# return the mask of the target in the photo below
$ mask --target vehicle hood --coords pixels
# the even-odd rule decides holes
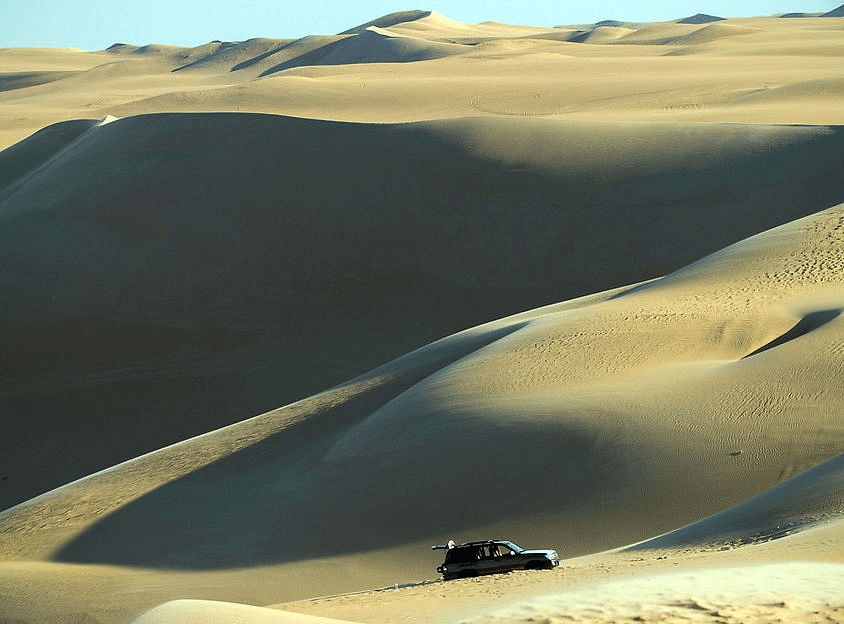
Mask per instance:
[[[531,550],[524,550],[519,554],[524,555],[538,555],[556,557],[557,555],[556,550],[550,549],[533,549]]]

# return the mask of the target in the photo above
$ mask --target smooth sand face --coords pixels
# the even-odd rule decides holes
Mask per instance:
[[[0,235],[4,377],[1,382],[3,506],[21,503],[0,514],[0,619],[24,622],[436,622],[607,621],[815,620],[841,617],[844,409],[844,188],[841,181],[844,26],[840,18],[738,19],[699,24],[625,24],[547,29],[491,23],[468,26],[436,14],[407,11],[335,35],[185,47],[121,45],[102,51],[0,49]],[[557,549],[566,560],[559,571],[431,584],[441,557],[428,544],[492,537]]]

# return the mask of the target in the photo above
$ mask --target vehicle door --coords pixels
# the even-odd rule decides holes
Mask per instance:
[[[479,553],[478,566],[480,574],[490,574],[500,572],[505,572],[514,568],[510,564],[516,563],[509,557],[504,557],[502,554],[501,546],[497,544],[488,544],[479,548]]]
[[[477,548],[473,546],[469,547],[459,547],[449,550],[446,556],[445,563],[450,575],[455,576],[459,576],[467,572],[476,572],[481,573],[478,567],[479,559]]]
[[[494,544],[491,550],[491,555],[496,559],[498,567],[503,571],[522,569],[524,565],[517,553],[504,544]]]

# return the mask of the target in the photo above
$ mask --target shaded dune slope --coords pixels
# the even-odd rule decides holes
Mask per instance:
[[[832,521],[840,526],[844,525],[844,455],[839,455],[775,487],[728,509],[687,526],[630,547],[625,550],[664,549],[697,546],[719,546],[749,544],[783,538],[798,531]]]
[[[780,336],[753,351],[753,352],[744,357],[751,357],[758,354],[786,343],[797,338],[801,337],[835,319],[841,314],[841,310],[835,309],[831,310],[822,310],[811,312],[802,317],[796,325]]]
[[[675,22],[682,24],[709,24],[715,22],[722,21],[726,18],[711,15],[698,13],[698,14],[677,20]]]
[[[267,75],[295,67],[327,65],[343,65],[361,63],[403,63],[436,59],[466,52],[470,48],[456,44],[435,42],[408,36],[398,35],[374,26],[370,26],[358,33],[329,41],[326,45],[315,48],[281,63],[264,72]]]
[[[842,5],[822,15],[822,17],[844,17],[844,5]]]
[[[258,64],[261,69],[260,77],[274,74],[280,71],[294,67],[319,64],[322,58],[332,50],[334,45],[346,38],[346,35],[324,36],[311,35],[297,40],[264,57],[259,57]],[[235,66],[241,70],[252,65],[244,66]]]
[[[328,65],[341,65],[361,63],[399,63],[429,60],[466,52],[469,47],[425,39],[425,35],[441,21],[451,21],[428,12],[408,11],[388,15],[332,36],[309,36],[294,40],[256,38],[241,42],[214,42],[190,49],[171,48],[164,46],[137,46],[116,45],[109,48],[109,53],[154,56],[171,59],[178,63],[180,56],[190,62],[175,65],[172,71],[205,72],[246,71],[257,76],[267,76],[293,67]],[[408,34],[400,34],[386,29],[419,21],[419,27],[411,29]]]
[[[387,30],[372,26],[359,33],[338,43],[335,48],[321,60],[320,64],[331,65],[342,65],[354,63],[391,62],[412,62],[440,58],[465,52],[468,48],[459,44],[439,43],[402,35],[396,35]]]
[[[20,89],[24,89],[57,81],[76,73],[72,71],[26,71],[24,72],[6,72],[0,73],[0,93]]]
[[[175,548],[171,563],[190,567],[247,561],[239,553],[232,559],[227,534],[238,521],[266,523],[267,534],[259,539],[282,539],[283,545],[272,546],[272,551],[253,550],[257,543],[248,546],[253,562],[301,559],[314,547],[323,554],[330,554],[330,549],[367,548],[384,539],[374,532],[344,545],[333,539],[319,547],[303,535],[304,525],[294,530],[296,534],[271,530],[271,525],[284,521],[279,514],[305,519],[310,512],[291,508],[292,496],[310,498],[308,491],[314,484],[300,480],[311,464],[325,452],[325,445],[362,421],[378,408],[445,365],[518,328],[520,323],[506,326],[464,333],[420,350],[350,382],[269,413],[175,445],[98,473],[10,510],[3,518],[3,555],[19,558],[54,556],[69,559],[91,557],[86,535],[64,548],[64,555],[55,553],[63,540],[89,523],[91,511],[99,507],[104,520],[116,511],[116,523],[131,532],[136,522],[133,509],[147,506],[151,498],[170,495],[195,487],[203,491],[194,501],[208,496],[222,503],[208,483],[237,475],[274,488],[271,481],[282,490],[257,497],[251,504],[268,505],[263,519],[244,508],[212,512],[207,528],[197,531],[189,550],[207,551],[209,535],[222,540],[215,552],[205,552],[196,563],[184,558],[181,530],[171,535],[174,541],[147,550],[149,543],[139,549],[111,538],[99,543],[94,559],[114,556],[125,563],[167,564],[160,549]],[[18,523],[34,509],[35,515],[51,526],[52,539]],[[344,502],[364,494],[354,483],[356,476],[338,491]],[[56,511],[72,504],[79,512],[71,520],[58,518]],[[169,519],[155,512],[160,521],[193,524],[178,511]],[[286,472],[293,480],[262,478],[260,465],[280,477]],[[160,532],[161,526],[147,526],[161,540],[168,541],[168,531]],[[319,507],[330,501],[319,496],[311,502]],[[255,492],[250,485],[240,493],[252,498]],[[128,515],[118,510],[129,503]],[[313,474],[318,482],[327,475]],[[180,509],[191,516],[189,506]]]
[[[223,70],[233,71],[257,66],[266,59],[293,42],[293,40],[286,40],[263,38],[255,38],[243,42],[223,44],[216,50],[210,54],[188,64],[174,69],[173,71],[206,71],[217,72]]]
[[[614,41],[629,34],[634,31],[628,28],[612,26],[595,26],[588,30],[576,30],[561,39],[574,43],[605,43]]]
[[[162,114],[123,119],[87,132],[56,155],[47,138],[63,127],[54,127],[13,148],[31,173],[0,190],[2,320],[5,377],[0,388],[3,411],[3,502],[7,506],[116,462],[315,393],[437,337],[524,309],[658,276],[759,230],[831,205],[844,198],[837,165],[844,138],[837,128],[814,128],[564,123],[544,120],[488,119],[391,125],[345,124],[256,115],[212,114]]]
[[[741,242],[641,288],[599,294],[510,317],[431,344],[341,386],[289,406],[133,460],[20,505],[0,515],[0,550],[5,557],[195,569],[309,561],[324,556],[347,556],[439,539],[501,532],[533,542],[553,544],[568,556],[627,544],[720,511],[841,453],[844,441],[836,425],[844,400],[841,388],[843,322],[836,317],[797,338],[751,358],[742,358],[749,348],[790,322],[788,309],[844,303],[840,267],[844,261],[844,204]],[[698,528],[705,542],[755,536],[761,523],[843,512],[840,491],[841,462],[837,458]],[[408,556],[407,574],[427,575],[428,562]],[[728,280],[711,279],[723,262],[735,267]],[[796,269],[787,280],[771,280],[765,273]],[[738,302],[744,285],[755,293],[753,302]]]
[[[78,138],[82,134],[98,124],[97,120],[82,119],[58,123],[47,127],[34,134],[28,139],[12,146],[0,152],[0,193],[6,187],[26,174],[32,172]]]
[[[412,22],[430,17],[435,14],[430,11],[411,10],[411,11],[396,12],[381,17],[358,26],[339,33],[342,35],[349,35],[358,34],[370,27],[387,28],[403,23]]]
[[[233,43],[216,40],[199,46],[187,47],[171,45],[151,44],[140,46],[120,43],[114,44],[105,50],[109,55],[131,59],[136,63],[140,60],[152,62],[172,64],[173,68],[188,66],[196,62],[200,62],[204,59],[213,59],[218,54],[233,46]]]

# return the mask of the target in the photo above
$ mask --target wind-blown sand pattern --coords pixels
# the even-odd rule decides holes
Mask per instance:
[[[721,19],[703,14],[660,25],[608,22],[555,28],[459,23],[432,12],[407,10],[334,35],[212,43],[196,48],[122,44],[99,50],[0,49],[0,340],[3,365],[0,392],[0,621],[33,623],[411,622],[844,621],[844,177],[844,41],[839,17]],[[565,561],[556,571],[438,582],[430,544],[491,537],[557,549]]]

